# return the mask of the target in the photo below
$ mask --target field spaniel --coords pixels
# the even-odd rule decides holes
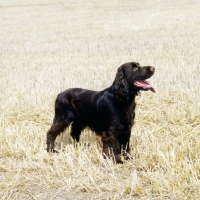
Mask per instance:
[[[81,132],[84,128],[88,127],[98,135],[100,136],[103,144],[103,155],[113,157],[117,163],[122,163],[121,153],[129,152],[129,144],[132,126],[133,126],[135,115],[135,98],[141,90],[156,92],[151,85],[146,79],[150,78],[155,73],[155,68],[151,66],[140,66],[140,64],[136,62],[130,62],[124,64],[118,68],[114,82],[111,86],[101,91],[95,91],[79,88],[72,88],[58,94],[55,104],[55,114],[51,128],[47,133],[47,152],[57,152],[54,149],[54,142],[57,136],[67,128],[71,123],[71,137],[77,142],[79,141]]]

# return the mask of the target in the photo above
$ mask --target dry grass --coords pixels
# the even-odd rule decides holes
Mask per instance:
[[[87,1],[69,1],[43,0],[29,1],[25,0],[11,1],[0,0],[0,88],[1,92],[0,109],[0,199],[9,199],[111,199],[200,199],[200,87],[199,83],[200,71],[200,25],[199,2],[186,0],[178,1],[169,0],[163,1],[159,0],[123,1],[114,0],[105,2],[93,0]],[[57,155],[47,155],[46,150],[46,133],[51,124],[54,112],[53,106],[56,95],[67,88],[72,87],[80,87],[100,90],[112,84],[118,66],[128,61],[137,61],[144,65],[148,64],[156,66],[156,75],[150,79],[158,93],[154,94],[150,92],[142,92],[141,96],[137,98],[136,123],[132,131],[131,144],[132,159],[121,166],[114,164],[109,160],[104,160],[101,155],[101,144],[99,140],[94,134],[87,130],[82,134],[80,145],[74,146],[69,134],[69,130],[57,138],[57,147],[61,153]]]

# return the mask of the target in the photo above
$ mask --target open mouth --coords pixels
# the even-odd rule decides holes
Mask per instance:
[[[150,90],[155,93],[156,91],[155,90],[151,85],[149,81],[145,80],[136,80],[138,81],[134,81],[134,85],[138,87],[140,87],[147,90]]]

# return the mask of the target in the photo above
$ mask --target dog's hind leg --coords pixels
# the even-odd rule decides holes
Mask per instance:
[[[80,136],[82,129],[82,128],[79,122],[75,120],[72,124],[71,131],[71,135],[75,142],[79,142]]]
[[[47,151],[50,152],[56,152],[58,151],[54,150],[54,143],[56,138],[59,134],[65,130],[65,129],[69,124],[64,121],[60,121],[58,122],[53,122],[52,126],[51,127],[47,133]]]
[[[58,100],[57,102],[56,100],[55,111],[55,115],[52,126],[51,127],[47,133],[47,152],[58,152],[54,150],[54,144],[56,137],[68,127],[72,121],[76,118],[76,114],[74,110],[70,105],[64,104],[59,104]]]

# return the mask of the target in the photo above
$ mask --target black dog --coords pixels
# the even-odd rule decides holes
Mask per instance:
[[[120,156],[121,150],[129,152],[129,142],[131,133],[131,129],[134,121],[135,113],[135,98],[140,90],[148,90],[155,91],[148,81],[145,80],[149,78],[154,74],[155,68],[151,66],[140,66],[140,64],[135,62],[129,62],[131,63],[126,63],[119,67],[113,84],[108,88],[102,91],[95,91],[78,88],[69,89],[63,92],[58,95],[55,104],[55,116],[51,127],[47,134],[47,152],[56,152],[54,149],[54,142],[58,134],[64,131],[67,126],[71,124],[71,135],[75,141],[79,142],[80,135],[82,130],[87,127],[96,132],[96,134],[101,136],[103,147],[103,155],[109,155],[110,149],[113,153],[117,163],[123,163]]]

